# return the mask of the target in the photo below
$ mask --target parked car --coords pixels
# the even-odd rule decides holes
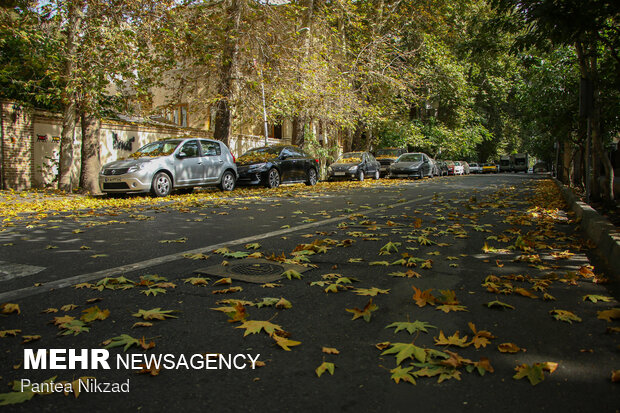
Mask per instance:
[[[449,161],[445,161],[446,165],[448,169],[448,175],[454,175],[455,168],[455,164],[453,161],[447,160]]]
[[[489,163],[486,163],[482,165],[482,173],[498,173],[499,170],[497,165]]]
[[[464,167],[460,161],[455,161],[454,164],[454,175],[463,175],[464,173]]]
[[[262,184],[269,188],[277,187],[282,183],[299,183],[303,182],[310,186],[315,185],[318,179],[319,160],[310,156],[300,148],[292,145],[276,145],[271,146],[255,148],[248,151],[236,160],[237,168],[239,174],[238,185],[247,185]]]
[[[432,166],[432,172],[431,177],[438,176],[440,175],[439,171],[439,167],[437,161],[433,158],[429,157],[430,162]]]
[[[362,182],[366,176],[376,179],[380,179],[380,170],[381,164],[375,159],[373,155],[367,152],[349,152],[343,154],[332,164],[328,167],[328,179],[331,180],[340,178],[357,179]]]
[[[201,139],[180,137],[156,141],[142,147],[125,159],[118,160],[104,164],[99,174],[99,185],[102,192],[109,193],[151,192],[156,196],[162,197],[168,195],[172,190],[179,189],[189,192],[196,186],[217,185],[224,191],[233,191],[238,176],[234,158],[227,146],[221,142],[207,139]]]
[[[423,153],[407,153],[400,156],[390,167],[390,178],[415,178],[432,177],[434,172],[430,157]]]
[[[440,176],[448,175],[449,173],[448,165],[447,165],[446,161],[436,161],[438,174]]]
[[[384,148],[382,149],[378,149],[375,154],[376,160],[381,164],[380,175],[383,176],[388,176],[390,167],[400,155],[407,153],[407,150],[403,148]]]
[[[532,171],[534,173],[541,173],[548,172],[548,169],[546,163],[542,162],[538,162],[533,166]]]
[[[482,167],[480,164],[476,163],[471,163],[469,164],[470,168],[470,173],[474,174],[478,173],[482,173]]]
[[[470,173],[470,164],[465,161],[460,161],[460,162],[463,167],[464,173],[465,175],[469,175]]]

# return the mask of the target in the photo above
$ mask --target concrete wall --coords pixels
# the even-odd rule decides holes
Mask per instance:
[[[62,126],[62,118],[60,114],[24,107],[10,101],[0,101],[2,125],[0,160],[2,175],[2,188],[6,189],[23,190],[33,188],[54,187],[57,174]],[[100,132],[100,160],[102,165],[108,162],[125,157],[147,143],[172,136],[189,136],[211,138],[212,132],[205,130],[179,127],[137,118],[128,118],[127,122],[106,119],[102,120]],[[235,135],[230,138],[230,149],[237,158],[251,148],[265,145],[263,136],[249,135]],[[81,139],[81,129],[79,122],[74,131],[74,141],[72,179],[74,188],[79,184]],[[267,144],[290,143],[290,138],[281,140],[269,139]]]

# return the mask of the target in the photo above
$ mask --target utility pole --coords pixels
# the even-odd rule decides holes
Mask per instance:
[[[253,62],[256,69],[259,75],[260,79],[262,95],[263,116],[264,126],[264,145],[268,147],[268,126],[266,106],[265,92],[263,76],[262,71],[257,64],[256,59],[254,59]],[[261,56],[262,54],[262,46],[259,45],[261,50]]]

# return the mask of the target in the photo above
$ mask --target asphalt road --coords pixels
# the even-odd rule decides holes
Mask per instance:
[[[36,395],[29,401],[2,407],[7,411],[159,411],[165,409],[227,411],[489,411],[616,412],[620,407],[618,384],[611,381],[612,371],[620,369],[618,322],[597,319],[598,312],[618,307],[618,285],[595,283],[583,267],[592,262],[598,279],[605,274],[580,238],[577,224],[567,214],[531,209],[532,203],[553,202],[555,195],[544,191],[534,201],[535,188],[544,186],[544,176],[505,174],[363,184],[321,184],[316,188],[291,186],[272,191],[248,189],[233,197],[213,200],[198,193],[179,203],[147,204],[133,209],[113,208],[54,214],[17,221],[0,231],[0,303],[18,303],[21,312],[0,316],[0,331],[22,330],[0,339],[0,394],[10,391],[9,382],[25,378],[37,383],[57,375],[56,382],[90,376],[102,382],[130,383],[130,393],[96,393]],[[253,369],[162,369],[156,377],[112,366],[111,370],[24,370],[23,348],[100,349],[104,341],[124,334],[156,344],[146,355],[238,354],[258,355],[264,366]],[[211,275],[207,286],[184,281],[211,265],[227,271],[245,260],[212,252],[219,248],[291,259],[298,244],[312,244],[304,248],[313,251],[302,279],[277,279],[275,288],[233,279],[231,285],[213,285],[220,277]],[[269,321],[288,333],[276,337],[302,343],[283,350],[265,331],[245,336],[240,322],[229,322],[226,313],[212,309],[235,304],[217,302],[228,299],[259,303],[266,297],[286,298],[293,308],[244,304],[248,320]],[[57,335],[65,331],[51,322],[66,314],[79,319],[83,311],[94,306],[109,311],[109,317],[84,324],[89,330],[76,335]],[[445,336],[474,337],[469,322],[494,336],[484,348],[436,345],[441,331]],[[513,379],[517,365],[556,362],[557,368],[534,387],[527,379]],[[377,343],[410,343],[421,349],[427,365],[406,356],[400,362]],[[73,288],[76,283],[97,283],[105,277],[124,277],[143,284],[124,289]],[[176,318],[152,321],[152,327],[134,327],[136,312],[156,308],[173,311]],[[385,291],[371,298],[377,307],[368,323],[346,309],[365,309],[372,287]],[[426,333],[385,328],[395,322],[413,322],[417,320],[431,324]],[[413,300],[414,286],[422,291],[431,289],[438,302],[421,307]],[[414,375],[416,384],[390,379],[397,365]],[[554,319],[550,310],[568,310],[582,320],[570,323]],[[318,377],[314,370],[325,361],[335,364],[335,371]],[[516,353],[499,352],[498,344],[513,343],[523,349]],[[503,310],[484,306],[494,299],[515,307]],[[474,368],[486,365],[485,357],[493,368],[481,376]],[[242,291],[214,295],[213,291],[242,286]],[[465,311],[440,311],[441,295],[445,304]],[[22,345],[23,335],[41,335],[39,339]],[[183,257],[201,253],[209,258],[196,260]],[[336,348],[340,354],[326,354],[321,348]],[[391,275],[412,270],[413,278]],[[113,348],[110,356],[124,355],[122,348]],[[134,345],[126,354],[145,354]],[[174,283],[148,287],[149,281]],[[439,383],[440,371],[452,377]],[[60,308],[69,303],[79,307],[65,311]],[[403,257],[412,267],[394,263]],[[58,313],[42,313],[49,308],[57,309]],[[338,293],[324,292],[331,285]]]

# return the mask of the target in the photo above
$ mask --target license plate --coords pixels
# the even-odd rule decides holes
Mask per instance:
[[[345,174],[345,172],[334,172],[334,175],[337,176],[344,176]]]
[[[380,169],[381,171],[385,171],[389,168],[385,167],[381,167]]]
[[[110,178],[105,178],[104,182],[120,182],[121,180],[121,178],[115,177],[108,177]]]
[[[409,176],[405,174],[398,174],[397,177],[402,178],[406,178]]]

